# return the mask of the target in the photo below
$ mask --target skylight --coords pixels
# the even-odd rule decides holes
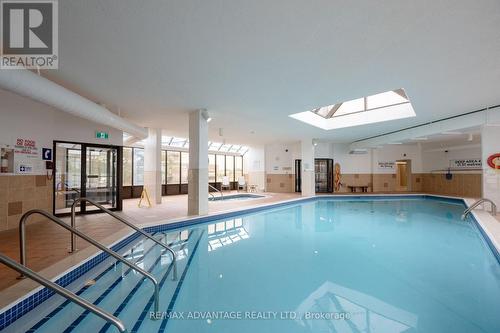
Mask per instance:
[[[303,112],[292,114],[291,117],[317,127],[327,130],[356,126],[373,123],[386,121],[406,118],[415,116],[414,110],[404,90],[402,89],[397,89],[344,102],[326,106]]]

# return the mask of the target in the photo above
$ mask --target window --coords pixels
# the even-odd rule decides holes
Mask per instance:
[[[162,184],[166,184],[166,151],[161,151],[161,182]]]
[[[239,181],[239,177],[243,176],[243,158],[239,156],[238,156],[236,157],[235,158],[235,181]]]
[[[217,170],[216,181],[218,182],[222,182],[222,180],[225,175],[225,155],[216,155],[216,166]]]
[[[143,185],[144,183],[144,149],[138,148],[134,148],[133,151],[133,157],[134,155],[133,162],[133,185]]]
[[[289,116],[298,120],[326,130],[356,126],[385,121],[407,118],[416,116],[415,112],[408,97],[403,88],[389,91],[339,103],[318,108],[308,111],[296,113]]]
[[[177,151],[167,151],[167,169],[166,178],[167,184],[179,184],[180,180],[180,164],[181,152]]]
[[[211,183],[215,182],[216,171],[215,168],[215,155],[213,154],[209,154],[208,156],[209,160],[208,167],[208,182]]]
[[[123,147],[123,186],[132,186],[132,166],[133,162],[132,157],[132,148],[127,147]]]
[[[189,153],[185,152],[181,152],[181,182],[182,184],[186,184],[188,183],[188,179],[189,159]]]
[[[235,181],[234,174],[234,156],[232,156],[226,155],[226,175],[229,176],[229,180],[230,182],[234,182]]]

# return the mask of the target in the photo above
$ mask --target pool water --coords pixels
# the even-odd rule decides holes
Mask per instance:
[[[149,318],[152,307],[152,289],[151,283],[120,264],[109,264],[93,277],[96,283],[79,289],[79,294],[118,316],[131,332],[291,332],[452,332],[457,333],[500,332],[500,266],[473,220],[460,221],[464,207],[462,203],[425,198],[385,200],[316,200],[167,232],[154,234],[172,244],[179,257],[179,280],[171,281],[170,257],[146,239],[140,242],[126,255],[159,278],[162,284],[160,311],[164,311],[157,321]],[[64,304],[45,313],[45,318],[29,327],[37,332],[117,332],[102,320],[72,304]]]

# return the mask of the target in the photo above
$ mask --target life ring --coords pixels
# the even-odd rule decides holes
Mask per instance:
[[[500,169],[500,153],[496,153],[488,157],[487,162],[487,163],[491,168],[496,169]]]

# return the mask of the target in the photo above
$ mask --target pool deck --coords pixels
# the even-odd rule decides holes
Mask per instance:
[[[99,251],[82,240],[78,240],[78,251],[73,254],[68,254],[69,244],[69,233],[55,224],[44,222],[35,222],[27,226],[28,266],[42,275],[50,279],[60,275]],[[123,211],[119,213],[138,226],[142,226],[171,223],[194,216],[187,216],[187,195],[178,195],[163,197],[163,203],[149,208],[138,208],[138,199],[123,200]],[[94,214],[77,217],[78,229],[104,244],[109,245],[130,234],[133,230],[116,221],[111,217],[105,214]],[[234,201],[214,201],[209,203],[209,215],[262,206],[285,201],[293,201],[301,198],[300,194],[294,193],[258,193],[266,196],[257,199]],[[38,284],[30,280],[16,280],[17,273],[2,265],[0,271],[0,309],[13,302],[20,297],[37,288]],[[500,249],[500,215],[497,216],[498,221],[485,211],[481,210],[474,210],[474,215],[497,248]],[[14,229],[0,232],[0,251],[17,260],[19,256],[18,230]],[[343,195],[377,195],[389,193],[345,193]],[[399,195],[410,195],[418,193],[391,193]],[[465,199],[470,206],[474,199]],[[63,218],[68,224],[70,218]]]

